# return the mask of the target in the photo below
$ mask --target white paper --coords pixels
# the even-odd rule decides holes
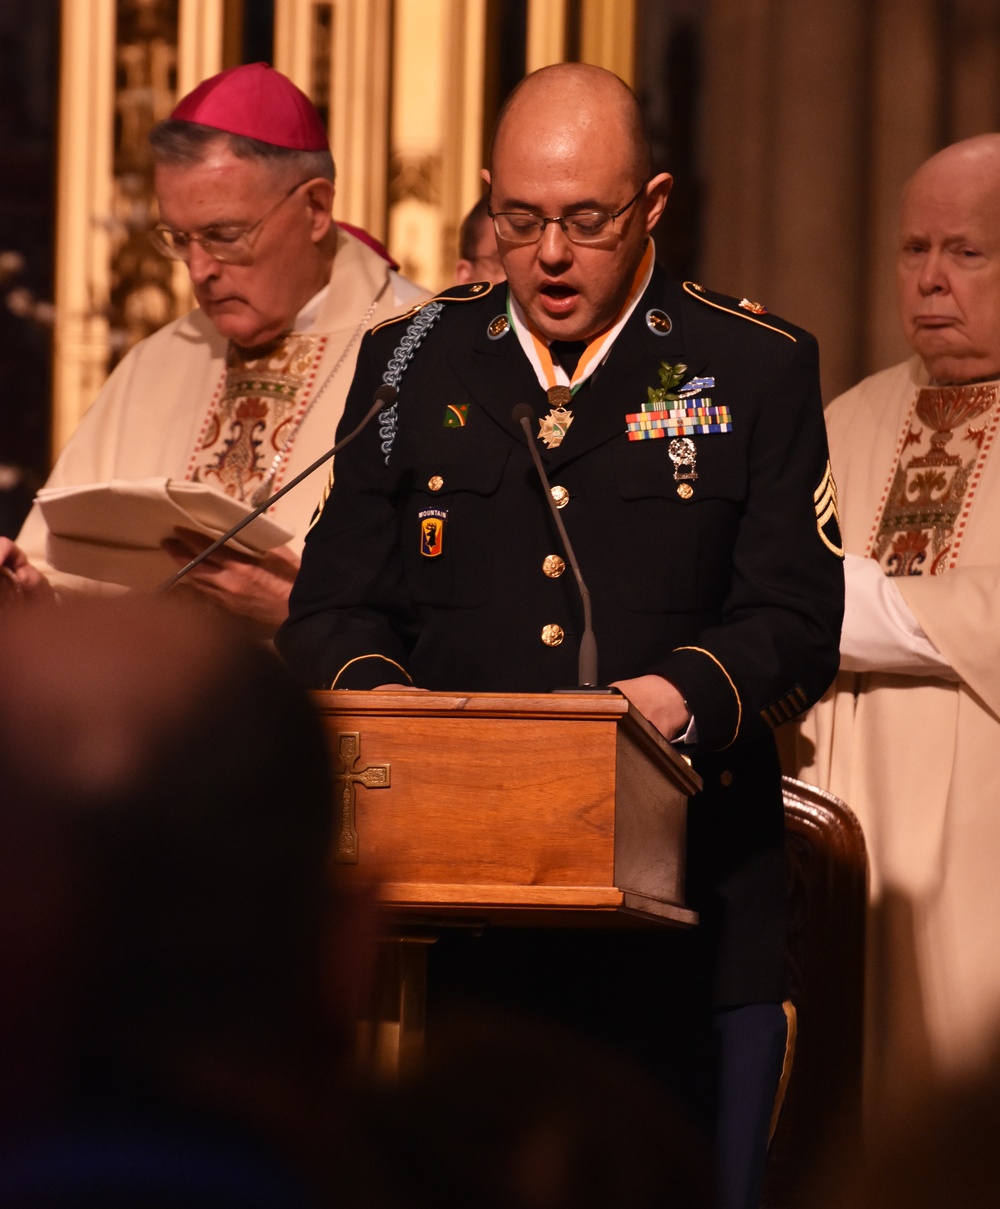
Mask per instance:
[[[180,528],[191,530],[215,540],[252,511],[252,507],[198,483],[157,477],[137,480],[113,480],[103,483],[42,489],[36,498],[49,530],[47,556],[51,565],[60,571],[133,588],[153,589],[177,571],[177,564],[160,549],[160,543]],[[259,555],[290,540],[291,534],[264,514],[249,524],[228,545],[244,554]]]

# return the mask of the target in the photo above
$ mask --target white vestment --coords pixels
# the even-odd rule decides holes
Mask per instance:
[[[866,1036],[866,1074],[870,1105],[907,1089],[915,1079],[958,1071],[982,1059],[1000,1019],[1000,623],[1000,453],[994,441],[1000,420],[1000,383],[983,384],[982,399],[993,401],[971,416],[956,405],[948,416],[949,388],[916,399],[928,381],[918,358],[865,379],[830,405],[827,414],[833,472],[837,483],[845,548],[849,553],[879,559],[923,632],[951,668],[942,674],[841,671],[836,683],[799,726],[795,774],[835,793],[855,811],[865,831],[871,868]]]
[[[206,456],[198,460],[225,386],[228,344],[200,309],[194,309],[139,343],[116,367],[57,460],[46,485],[52,487],[164,476],[182,480],[198,473],[202,481],[223,491],[223,485],[202,473]],[[278,489],[331,447],[352,378],[362,332],[430,296],[395,272],[381,256],[347,232],[339,231],[330,282],[307,334],[316,337],[315,356],[297,398],[296,413],[281,435],[284,445],[268,494]],[[330,471],[324,466],[275,504],[268,514],[293,535],[289,545],[298,556]],[[62,591],[118,591],[122,590],[54,570],[46,558],[47,526],[36,503],[16,540],[28,557]],[[265,463],[270,468],[273,450],[265,450]]]

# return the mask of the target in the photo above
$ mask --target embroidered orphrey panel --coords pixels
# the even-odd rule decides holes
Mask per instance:
[[[293,332],[265,350],[253,350],[250,355],[230,343],[224,378],[209,410],[188,470],[189,479],[215,485],[227,495],[252,504],[276,483],[278,466],[290,450],[292,440],[308,406],[315,384],[315,373],[325,338]]]
[[[996,383],[920,388],[902,430],[890,479],[883,494],[880,509],[870,540],[869,555],[879,562],[887,576],[939,575],[955,567],[970,514],[1000,419],[1000,389]]]

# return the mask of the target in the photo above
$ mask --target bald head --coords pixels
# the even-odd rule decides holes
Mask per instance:
[[[620,79],[604,69],[584,64],[559,64],[535,72],[517,86],[500,113],[492,145],[490,170],[484,175],[490,185],[491,213],[545,218],[536,243],[519,239],[521,224],[508,218],[499,226],[498,247],[511,291],[537,333],[548,340],[589,341],[615,325],[641,278],[649,234],[664,208],[672,180],[666,173],[651,177],[651,156],[636,98]],[[594,239],[559,221],[567,217],[599,215]]]
[[[925,187],[930,183],[936,184],[950,182],[954,185],[960,185],[966,181],[986,184],[991,181],[995,187],[1000,187],[1000,133],[985,133],[949,145],[927,159],[911,177],[904,188],[904,202],[911,191]]]
[[[635,95],[619,77],[603,68],[582,63],[561,63],[539,69],[521,81],[509,95],[498,116],[491,147],[491,170],[498,145],[511,133],[519,139],[524,124],[541,125],[552,132],[553,141],[561,141],[568,151],[567,134],[574,128],[598,138],[612,133],[620,153],[624,153],[637,181],[648,178],[652,172],[652,154],[641,111]]]
[[[984,134],[948,146],[925,162],[908,181],[903,193],[897,275],[900,316],[907,339],[922,359],[931,379],[943,383],[962,383],[1000,376],[1000,134]]]

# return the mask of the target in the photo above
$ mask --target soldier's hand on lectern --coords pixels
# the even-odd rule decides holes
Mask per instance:
[[[674,738],[685,730],[690,720],[690,712],[679,690],[670,682],[662,677],[651,674],[614,682],[610,686],[619,689],[645,718],[669,740]]]

